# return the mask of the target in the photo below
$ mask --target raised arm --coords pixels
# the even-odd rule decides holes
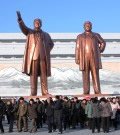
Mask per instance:
[[[19,25],[20,28],[23,33],[23,34],[28,35],[30,29],[25,25],[22,19],[21,15],[19,11],[15,12],[17,13],[17,17]]]

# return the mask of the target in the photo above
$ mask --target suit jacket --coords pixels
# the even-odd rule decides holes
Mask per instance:
[[[23,20],[20,20],[19,22],[18,20],[20,28],[24,35],[25,34],[27,36],[26,45],[24,54],[24,58],[23,63],[22,72],[28,75],[30,75],[31,67],[32,62],[35,49],[36,45],[35,40],[35,30],[29,28],[24,24]],[[54,45],[54,43],[53,43],[49,34],[41,30],[41,34],[43,39],[43,43],[44,47],[41,47],[45,50],[42,52],[45,52],[45,60],[46,66],[47,76],[51,76],[51,67],[50,56],[50,52],[52,49]]]
[[[101,69],[102,67],[101,59],[101,55],[100,53],[104,51],[106,44],[102,37],[97,33],[95,33],[91,32],[92,44],[93,55],[94,57],[95,65],[97,69]],[[77,36],[76,44],[75,55],[75,61],[77,65],[78,63],[80,70],[84,70],[85,64],[85,52],[86,38],[86,34],[84,33],[80,34]]]
[[[27,103],[23,102],[25,103],[20,103],[18,109],[17,115],[20,116],[27,116],[28,107]]]

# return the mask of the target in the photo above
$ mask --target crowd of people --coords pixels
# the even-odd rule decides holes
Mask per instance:
[[[75,129],[77,128],[84,129],[89,128],[93,134],[97,129],[97,133],[98,132],[104,131],[102,132],[108,133],[110,128],[114,128],[114,130],[117,130],[120,123],[120,97],[116,97],[106,98],[105,97],[98,99],[98,97],[91,98],[89,97],[85,97],[87,98],[81,100],[76,97],[72,98],[71,99],[66,96],[55,96],[55,98],[48,97],[46,100],[42,100],[42,101],[38,98],[34,99],[30,99],[29,101],[26,100],[22,97],[21,96],[17,102],[14,98],[9,101],[5,102],[4,103],[2,99],[0,99],[0,125],[1,133],[4,133],[4,130],[3,117],[6,116],[9,126],[9,131],[7,132],[13,132],[13,126],[17,126],[18,133],[19,132],[31,132],[29,133],[37,132],[37,129],[41,128],[45,125],[49,126],[48,127],[48,132],[50,133],[54,132],[58,130],[58,133],[62,134],[66,129]]]

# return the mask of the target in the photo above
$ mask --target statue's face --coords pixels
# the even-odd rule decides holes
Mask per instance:
[[[90,23],[86,23],[84,26],[84,30],[87,32],[90,32],[92,29],[92,25]]]
[[[41,24],[39,20],[35,20],[34,23],[34,28],[37,29],[41,28]]]

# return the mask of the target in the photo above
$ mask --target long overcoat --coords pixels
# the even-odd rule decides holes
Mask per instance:
[[[97,69],[101,69],[102,68],[101,57],[101,52],[103,52],[105,48],[106,44],[102,37],[97,33],[95,33],[91,32],[92,43],[91,44],[92,47],[95,65]],[[85,32],[83,33],[78,35],[77,38],[76,42],[75,55],[75,60],[76,64],[80,65],[79,66],[79,68],[82,72],[84,70],[85,66],[85,50],[86,40],[86,36]]]
[[[31,71],[31,67],[34,53],[36,45],[35,40],[35,30],[29,28],[24,24],[23,20],[19,21],[18,21],[20,28],[24,35],[25,34],[27,37],[25,49],[23,62],[22,71],[22,72],[28,75],[30,75]],[[54,43],[53,43],[51,38],[49,34],[41,30],[43,45],[42,49],[43,48],[44,50],[43,51],[45,54],[46,71],[48,77],[51,76],[51,65],[50,56],[50,52],[52,49],[54,45]]]

